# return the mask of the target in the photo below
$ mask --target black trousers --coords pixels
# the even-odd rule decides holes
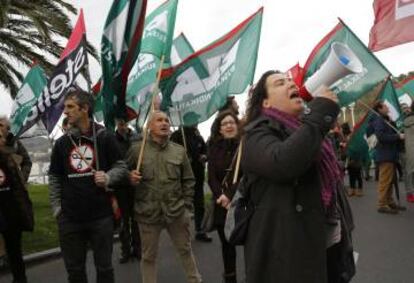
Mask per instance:
[[[25,267],[23,259],[21,242],[22,240],[22,231],[18,229],[11,228],[5,230],[2,234],[4,239],[5,245],[10,267],[13,276],[14,282],[21,283],[26,283],[26,278]]]
[[[350,187],[356,189],[354,188],[362,189],[363,185],[362,174],[362,168],[360,167],[348,167],[348,171],[349,177]]]
[[[224,226],[218,226],[217,229],[218,234],[221,242],[222,252],[223,261],[224,265],[224,273],[227,274],[231,274],[236,273],[236,250],[235,246],[231,245],[227,240],[225,237],[224,228]]]
[[[70,221],[61,215],[58,220],[59,224],[59,237],[62,254],[68,275],[68,283],[87,283],[86,266],[86,259],[88,247],[92,248],[97,277],[97,283],[114,283],[114,276],[112,264],[113,237],[114,221],[112,216],[88,222],[79,223]]]
[[[134,188],[128,188],[116,195],[120,206],[122,215],[120,235],[121,246],[122,256],[129,256],[131,253],[131,248],[133,254],[137,256],[141,256],[141,243],[139,231],[137,222],[134,219]]]
[[[195,169],[193,165],[193,170],[196,181],[194,188],[194,195],[193,199],[194,211],[194,216],[195,228],[196,232],[200,232],[201,230],[201,225],[204,215],[205,211],[204,200],[204,170],[200,168]]]

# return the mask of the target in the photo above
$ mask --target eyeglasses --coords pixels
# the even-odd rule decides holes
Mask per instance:
[[[237,124],[233,121],[226,121],[228,122],[223,122],[219,125],[222,127],[229,126],[227,125],[231,126]]]

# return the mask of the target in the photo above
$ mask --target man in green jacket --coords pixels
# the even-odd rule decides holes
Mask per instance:
[[[137,143],[132,145],[126,156],[127,162],[130,169],[130,181],[135,187],[135,218],[139,225],[142,249],[141,268],[143,283],[156,283],[156,260],[160,234],[163,229],[167,230],[181,259],[189,283],[198,283],[202,282],[194,257],[191,246],[190,217],[189,213],[193,208],[193,198],[195,181],[191,167],[183,147],[169,141],[170,129],[170,123],[166,114],[160,111],[155,111],[149,119],[149,126],[150,134],[147,142],[144,146],[144,151],[142,167],[136,170],[138,156],[142,143]]]

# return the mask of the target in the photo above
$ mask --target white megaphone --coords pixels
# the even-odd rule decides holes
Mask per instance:
[[[331,46],[331,50],[329,55],[325,61],[317,71],[312,76],[308,78],[304,85],[300,89],[300,95],[304,100],[308,101],[315,97],[320,86],[324,85],[330,87],[340,79],[350,74],[361,73],[363,70],[363,66],[360,60],[348,46],[339,42],[334,42]]]

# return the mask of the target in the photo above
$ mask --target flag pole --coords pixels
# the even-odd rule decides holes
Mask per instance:
[[[150,112],[151,114],[154,112],[155,108],[155,96],[158,95],[159,88],[159,84],[161,77],[162,70],[165,58],[165,55],[162,55],[158,72],[155,84],[153,90],[152,95],[151,108]],[[146,125],[143,130],[144,134],[137,161],[137,165],[136,170],[139,171],[141,167],[143,159],[144,151],[148,136],[149,129],[148,124],[148,120]]]
[[[92,124],[93,139],[94,149],[96,171],[100,171],[100,164],[99,160],[98,151],[97,137],[95,121],[94,115],[94,111],[92,111],[92,118],[91,116]],[[92,84],[90,77],[89,68],[89,61],[88,59],[84,66],[85,70],[85,77],[87,84],[88,93],[93,96],[94,102],[94,107],[96,102],[96,97],[92,95]],[[86,57],[87,59],[88,54],[87,52]]]
[[[241,159],[242,154],[243,140],[242,138],[240,141],[240,142],[237,153],[237,158],[236,162],[235,171],[233,178],[233,184],[236,184],[238,179],[239,172]]]

